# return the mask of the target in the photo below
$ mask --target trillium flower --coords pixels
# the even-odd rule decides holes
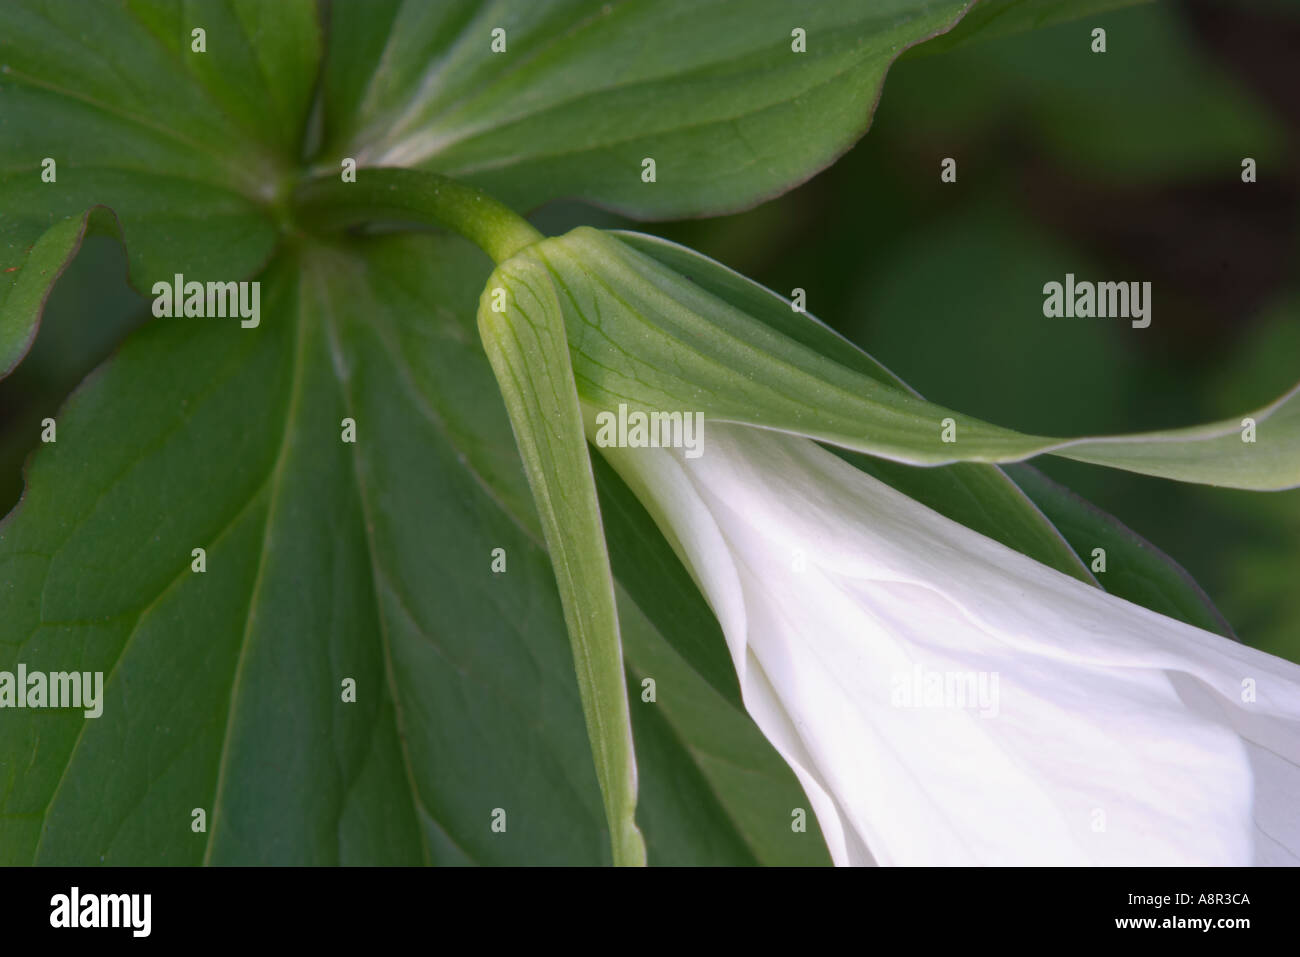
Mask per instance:
[[[836,864],[1300,864],[1300,666],[1163,616],[1062,574],[940,515],[851,466],[804,437],[709,421],[703,455],[687,459],[679,449],[600,449],[646,505],[704,593],[723,628],[749,713],[802,782]]]
[[[645,859],[635,817],[636,778],[613,586],[584,434],[645,504],[709,601],[723,629],[749,713],[801,780],[836,863],[929,864],[966,863],[1300,863],[1300,668],[1128,603],[953,522],[823,450],[817,441],[911,466],[1010,462],[1048,453],[1169,478],[1262,490],[1300,486],[1300,386],[1246,418],[1139,435],[1076,438],[1024,435],[927,402],[865,353],[779,297],[698,254],[649,237],[580,228],[557,238],[526,238],[491,276],[480,301],[479,330],[497,376],[543,524],[570,630],[581,694],[619,863]],[[635,439],[630,422],[686,422],[688,413],[711,425],[703,445]],[[1005,475],[966,470],[953,479],[978,500],[1015,506]],[[901,484],[950,494],[921,468]]]

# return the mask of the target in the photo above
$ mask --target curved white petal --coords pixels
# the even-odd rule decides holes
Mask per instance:
[[[748,710],[803,783],[836,863],[929,864],[1228,864],[1300,862],[1300,667],[1162,616],[1072,579],[945,518],[848,465],[805,438],[711,422],[703,456],[691,459],[660,449],[602,449],[667,533],[718,615],[735,663]]]

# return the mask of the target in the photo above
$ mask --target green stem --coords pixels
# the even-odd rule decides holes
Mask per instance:
[[[481,247],[497,264],[544,237],[519,215],[483,191],[435,173],[395,168],[358,169],[356,182],[343,182],[337,173],[300,183],[293,195],[293,216],[303,226],[324,229],[339,228],[375,221],[431,223],[450,228]]]

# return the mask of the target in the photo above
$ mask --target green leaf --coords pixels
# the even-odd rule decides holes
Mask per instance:
[[[526,621],[560,615],[545,554],[503,512],[404,368],[399,335],[447,358],[478,348],[429,328],[400,285],[370,289],[367,260],[320,251],[304,265],[315,280],[304,285],[292,262],[266,276],[265,319],[256,331],[218,323],[158,320],[145,327],[60,411],[58,440],[33,458],[26,497],[0,533],[4,668],[104,670],[104,717],[88,720],[69,712],[6,712],[0,844],[6,862],[334,862],[599,861],[606,855],[600,807],[562,627],[528,628]],[[445,268],[423,290],[426,304],[452,299],[471,310],[487,265],[476,253],[434,247]],[[488,568],[491,547],[507,549],[514,587],[504,588]],[[507,808],[510,829],[501,836],[488,829],[494,807]],[[192,808],[207,809],[207,834],[190,832]],[[341,419],[358,422],[357,444],[340,442]],[[207,548],[206,573],[191,572],[193,547]],[[340,701],[344,678],[357,681],[356,704]],[[492,384],[480,354],[474,371]]]
[[[112,207],[128,249],[131,281],[140,293],[178,272],[200,281],[240,279],[258,271],[274,250],[286,179],[298,158],[321,47],[314,4],[308,0],[261,3],[254,0],[201,0],[183,5],[161,2],[83,3],[76,0],[13,0],[5,4],[0,40],[0,196],[4,196],[0,238],[0,369],[11,368],[38,321],[31,311],[59,273],[52,263],[76,252],[69,217],[80,220],[97,204]],[[191,29],[205,28],[207,53],[191,51]]]
[[[120,239],[120,225],[111,211],[103,207],[95,207],[78,217],[69,217],[52,226],[30,249],[20,264],[9,269],[15,275],[8,286],[0,286],[0,379],[9,374],[24,357],[35,339],[46,301],[55,282],[78,252],[86,235],[97,231],[115,235]]]
[[[528,247],[527,254],[546,262],[561,289],[576,378],[583,401],[601,409],[698,410],[710,418],[801,434],[841,447],[912,465],[937,465],[963,461],[990,463],[1018,461],[1045,453],[1167,478],[1259,490],[1287,489],[1300,483],[1300,386],[1268,406],[1240,418],[1187,428],[1112,437],[1065,439],[1021,434],[939,406],[825,355],[796,338],[781,333],[613,235],[582,227]]]
[[[499,265],[485,287],[478,311],[479,330],[505,402],[543,527],[564,610],[597,771],[611,829],[615,864],[645,864],[646,850],[635,823],[637,779],[613,583],[562,316],[547,270],[521,255]]]
[[[337,171],[344,156],[362,165],[417,166],[478,184],[518,209],[560,197],[579,198],[641,217],[662,218],[739,209],[780,193],[826,167],[866,131],[888,67],[905,48],[952,27],[968,5],[964,0],[853,0],[792,6],[784,0],[750,0],[740,17],[736,5],[712,0],[552,0],[548,2],[383,0],[375,3],[334,3],[324,85],[325,139],[319,170]],[[806,53],[792,51],[793,29],[806,30]],[[643,159],[655,159],[656,182],[642,182]],[[492,52],[494,29],[505,30],[505,52]]]
[[[57,443],[41,446],[31,462],[25,499],[0,528],[0,670],[103,670],[104,714],[5,709],[0,744],[0,860],[9,863],[600,863],[610,861],[609,840],[556,585],[500,394],[475,332],[475,304],[491,268],[487,258],[458,240],[407,235],[310,248],[264,274],[263,320],[255,330],[209,320],[155,319],[140,330],[59,410]],[[643,612],[624,597],[624,615],[635,618],[631,673],[659,676],[662,711],[637,717],[637,759],[648,788],[637,809],[653,863],[796,862],[817,854],[786,838],[798,784],[745,714],[730,702],[690,690],[704,678],[670,675],[641,649],[668,648],[661,634],[701,621],[697,592],[684,618],[670,605]],[[677,814],[689,793],[731,823],[708,844],[694,843],[700,817]],[[668,548],[661,538],[635,543],[636,518],[624,513],[619,539],[642,554]],[[687,693],[716,732],[687,726],[680,700]],[[491,550],[506,550],[508,573],[491,573]],[[340,441],[345,416],[357,423],[356,444]],[[190,830],[195,807],[207,811],[207,833]],[[341,681],[356,680],[357,702],[341,702]],[[206,548],[206,572],[191,571],[194,547]],[[508,813],[505,834],[489,829],[497,807]]]

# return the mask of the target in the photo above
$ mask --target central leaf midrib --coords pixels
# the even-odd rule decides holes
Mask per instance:
[[[353,475],[353,483],[362,515],[375,609],[384,663],[385,677],[394,710],[394,721],[413,813],[419,824],[420,814],[437,823],[437,819],[425,802],[419,790],[407,739],[405,709],[397,684],[393,663],[388,619],[384,609],[384,595],[381,578],[385,577],[380,567],[375,544],[373,520],[362,474],[356,444],[350,452]],[[336,363],[343,354],[337,327],[337,318],[329,297],[323,295],[319,300],[331,354],[336,359],[330,366],[340,399],[348,413],[355,420],[355,401]],[[427,866],[432,864],[430,849],[421,828],[420,841],[421,858]],[[313,287],[323,289],[329,286],[323,279],[317,279]],[[439,830],[447,835],[447,829],[439,825]],[[460,844],[448,836],[449,840],[459,848]],[[313,269],[321,268],[313,263]]]
[[[230,754],[231,731],[234,721],[250,637],[266,569],[271,535],[281,491],[283,471],[301,400],[305,342],[306,338],[303,332],[303,298],[299,288],[294,326],[294,354],[289,397],[284,426],[273,469],[267,482],[269,493],[257,569],[249,595],[248,607],[232,680],[215,786],[210,826],[202,862],[210,865],[220,818],[220,809]]]

